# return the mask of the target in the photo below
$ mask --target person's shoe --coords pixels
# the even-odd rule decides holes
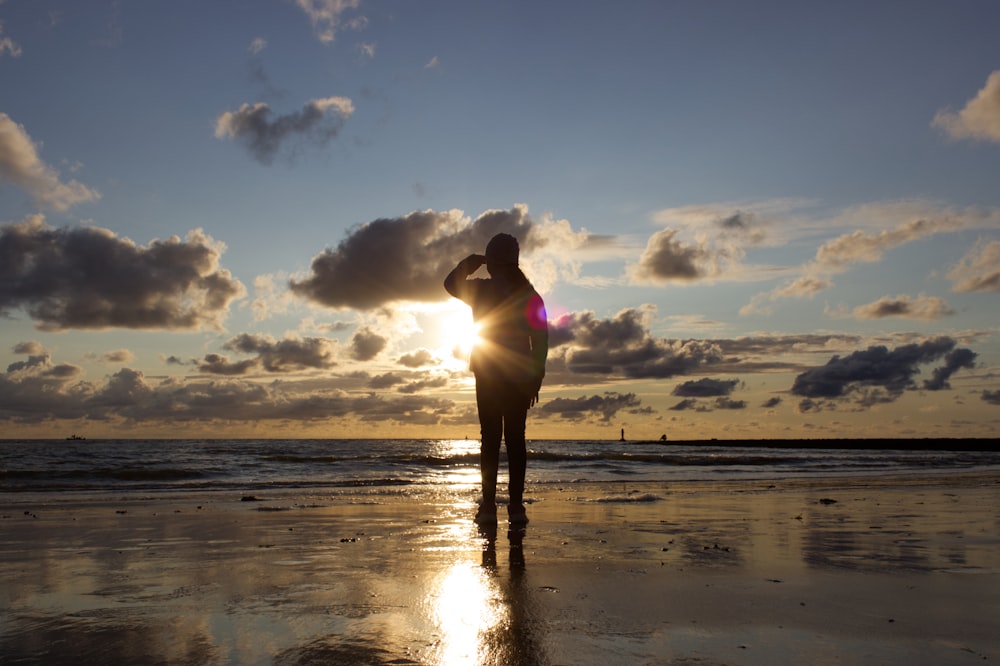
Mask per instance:
[[[497,522],[497,511],[495,503],[493,504],[481,504],[474,518],[474,522],[480,526],[496,526]]]
[[[528,523],[528,519],[526,515],[526,510],[523,504],[512,504],[508,506],[508,519],[510,524],[517,525],[525,525]]]

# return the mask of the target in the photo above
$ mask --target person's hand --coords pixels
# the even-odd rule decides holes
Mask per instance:
[[[462,260],[462,263],[469,274],[473,273],[486,263],[486,256],[479,254],[472,254]]]
[[[542,383],[540,379],[531,386],[529,404],[529,408],[533,406],[539,402],[539,398],[541,383]]]
[[[532,407],[539,402],[539,393],[537,390],[530,399],[529,402],[529,408]]]

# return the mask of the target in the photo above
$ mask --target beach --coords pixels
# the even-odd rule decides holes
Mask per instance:
[[[992,473],[868,478],[833,478],[671,483],[590,483],[529,485],[527,530],[482,532],[472,523],[474,491],[353,489],[330,493],[284,489],[254,493],[3,494],[0,504],[0,597],[4,611],[0,631],[0,663],[21,664],[792,664],[968,664],[1000,660],[1000,476]]]

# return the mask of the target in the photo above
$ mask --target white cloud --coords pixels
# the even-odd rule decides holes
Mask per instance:
[[[993,241],[985,244],[981,242],[962,258],[948,273],[948,277],[955,282],[952,291],[959,292],[988,291],[1000,291],[1000,241]]]
[[[10,56],[16,58],[22,55],[22,50],[20,46],[10,38],[3,36],[3,25],[0,21],[0,57],[4,56],[5,53]]]
[[[268,43],[263,37],[258,37],[253,39],[248,49],[251,54],[256,55],[258,54],[266,48]]]
[[[983,210],[971,208],[961,209],[949,208],[918,200],[869,204],[849,209],[827,221],[830,228],[850,226],[860,227],[826,241],[817,248],[814,259],[799,266],[799,276],[769,291],[757,295],[740,310],[741,314],[765,314],[771,311],[767,303],[791,297],[797,298],[810,297],[835,285],[830,277],[847,271],[857,264],[880,262],[887,252],[897,247],[935,235],[980,228],[995,228],[1000,221],[1000,209]]]
[[[931,125],[941,128],[953,139],[972,139],[1000,143],[1000,69],[990,74],[984,86],[958,113],[948,109],[937,112]]]
[[[357,17],[347,21],[342,21],[342,16],[345,12],[358,8],[361,0],[296,0],[297,6],[305,12],[313,26],[318,39],[322,42],[327,43],[334,41],[337,32],[345,28],[359,29],[364,27],[366,20],[362,17]]]
[[[63,182],[56,170],[42,161],[38,153],[37,147],[31,139],[24,127],[16,123],[6,113],[0,113],[0,184],[10,183],[26,191],[32,198],[36,206],[60,211],[64,211],[76,204],[100,199],[99,193],[74,180]]]

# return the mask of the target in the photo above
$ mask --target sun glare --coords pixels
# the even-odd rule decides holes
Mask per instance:
[[[466,306],[460,310],[443,312],[439,320],[438,336],[440,349],[450,355],[454,352],[461,355],[464,360],[468,358],[473,348],[479,342],[479,326],[473,322],[471,314]]]

